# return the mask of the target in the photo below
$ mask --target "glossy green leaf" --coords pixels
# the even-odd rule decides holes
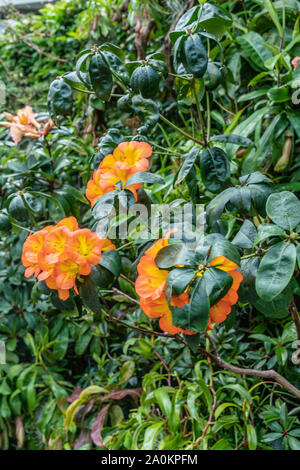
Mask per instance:
[[[280,227],[286,230],[292,230],[299,224],[300,220],[300,202],[298,198],[292,193],[287,191],[271,194],[267,201],[266,208],[267,213],[270,218]]]
[[[296,260],[296,249],[294,245],[281,242],[272,247],[264,256],[262,259],[258,269],[256,281],[256,289],[259,296],[266,301],[271,301],[277,297],[286,287],[292,277],[294,271]]]
[[[257,245],[265,241],[266,239],[274,237],[281,237],[281,238],[285,236],[285,234],[284,230],[280,227],[276,225],[272,224],[260,224],[257,229],[257,234],[254,241],[254,245]]]
[[[253,247],[254,242],[256,235],[256,229],[254,225],[251,221],[247,220],[245,220],[242,225],[238,233],[237,233],[232,241],[233,244],[241,248],[250,249]]]
[[[120,256],[118,251],[114,250],[103,251],[102,256],[99,265],[105,268],[109,271],[116,277],[118,277],[120,273],[121,267],[121,261]]]
[[[204,279],[198,278],[194,286],[190,295],[190,303],[181,308],[175,307],[171,307],[172,313],[172,323],[176,326],[186,330],[197,332],[201,332],[205,331],[208,322],[209,312],[209,302],[206,290],[206,287]]]
[[[206,288],[209,299],[210,306],[214,305],[225,296],[231,287],[233,282],[232,276],[226,272],[221,270],[217,268],[210,268],[205,271],[203,278],[205,281]]]
[[[225,186],[229,184],[230,180],[230,167],[228,158],[225,152],[221,149],[217,147],[211,147],[213,148],[208,148],[202,151],[200,155],[200,164],[201,176],[204,184],[206,188],[215,193],[221,191]]]

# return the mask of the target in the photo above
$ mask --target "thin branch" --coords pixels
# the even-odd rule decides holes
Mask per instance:
[[[295,324],[296,329],[298,338],[300,341],[300,317],[295,303],[294,299],[293,299],[289,307],[290,312],[292,316],[293,320]]]
[[[279,384],[284,388],[294,395],[300,400],[300,390],[298,389],[282,376],[274,370],[267,370],[263,371],[252,369],[246,369],[235,366],[221,359],[219,355],[214,341],[209,334],[207,336],[210,342],[215,353],[213,354],[200,347],[198,348],[201,353],[212,360],[216,363],[221,367],[239,375],[244,375],[260,377],[264,379],[269,379],[273,380]]]
[[[111,290],[112,293],[115,293],[121,295],[126,298],[130,300],[132,302],[137,304],[138,305],[139,305],[139,301],[131,297],[122,291],[118,289],[113,287]]]
[[[122,274],[120,274],[120,277],[125,280],[134,287],[135,287],[135,283],[124,275]]]
[[[210,389],[213,395],[213,402],[212,409],[210,413],[209,418],[203,430],[202,434],[199,439],[195,442],[194,447],[198,447],[201,441],[205,436],[207,432],[209,427],[212,423],[214,415],[217,405],[217,398],[216,393],[213,387],[210,387]]]
[[[168,386],[171,387],[171,379],[170,370],[169,368],[161,356],[158,352],[155,352],[155,354],[159,359],[166,370],[168,375]]]

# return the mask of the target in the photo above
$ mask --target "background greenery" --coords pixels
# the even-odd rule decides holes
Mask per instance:
[[[10,229],[2,225],[0,245],[0,339],[6,342],[8,364],[0,366],[0,449],[88,449],[92,448],[121,449],[300,449],[299,401],[273,381],[266,382],[254,377],[244,377],[222,369],[172,339],[145,335],[111,322],[85,308],[79,313],[72,302],[62,302],[42,291],[32,279],[26,280],[20,260],[23,243],[27,235],[26,224],[16,221]],[[275,23],[261,0],[215,2],[232,14],[233,22],[221,36],[228,71],[225,82],[214,92],[210,115],[213,134],[233,133],[253,138],[257,148],[236,150],[234,145],[227,146],[234,184],[241,175],[258,169],[264,171],[278,187],[299,193],[300,159],[299,155],[300,121],[299,109],[289,99],[298,76],[292,75],[291,60],[300,55],[299,2],[291,0],[273,2],[281,24]],[[135,60],[138,52],[135,29],[138,18],[151,25],[146,54],[168,48],[167,33],[186,6],[192,7],[197,2],[171,1],[104,1],[63,0],[43,9],[39,15],[22,15],[9,8],[0,13],[5,30],[0,39],[0,78],[6,85],[6,102],[0,111],[13,112],[29,103],[37,113],[47,112],[47,95],[50,83],[55,77],[73,69],[79,52],[103,41],[115,43],[125,50],[128,59]],[[28,142],[14,146],[6,130],[0,129],[0,177],[1,207],[4,211],[8,200],[20,189],[38,194],[38,202],[31,214],[35,228],[66,215],[75,215],[84,225],[89,223],[91,215],[83,194],[91,169],[98,140],[108,128],[117,128],[127,135],[133,135],[139,124],[138,118],[117,108],[115,97],[106,103],[78,92],[72,114],[51,135],[49,146]],[[296,332],[286,305],[274,313],[257,301],[250,304],[241,298],[239,305],[224,324],[215,328],[213,336],[223,359],[234,365],[257,369],[275,368],[299,388],[300,384],[300,368],[291,362]],[[177,131],[159,122],[148,139],[156,149],[152,170],[166,178],[165,187],[152,191],[152,201],[169,203],[178,198],[189,199],[189,189],[185,182],[172,188],[172,177],[180,165],[177,156],[190,150],[191,142],[183,140]],[[112,314],[132,325],[151,328],[151,323],[136,306],[136,294],[130,282],[120,278],[107,296]],[[177,90],[183,102],[176,108],[176,96],[164,89],[160,96],[161,111],[181,127],[193,128],[195,121],[194,111],[185,111],[189,99],[182,90]],[[122,248],[122,272],[130,281],[135,280],[131,260],[136,258],[134,247]],[[292,151],[285,167],[275,172],[285,141],[292,139]],[[195,199],[208,204],[215,196],[200,183]],[[228,237],[237,232],[235,211],[225,226]],[[286,39],[281,53],[277,54],[282,23]],[[292,290],[299,295],[297,281]],[[210,348],[205,338],[201,347]],[[118,292],[117,285],[127,297]],[[214,408],[214,419],[209,419]]]

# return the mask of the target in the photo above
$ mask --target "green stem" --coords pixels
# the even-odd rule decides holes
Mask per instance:
[[[186,139],[191,140],[203,146],[207,144],[195,138],[174,124],[166,118],[163,115],[159,114],[159,117],[163,122],[167,124],[178,132],[186,138]]]
[[[204,142],[204,146],[207,146],[207,140],[205,134],[205,126],[203,116],[201,110],[200,104],[198,96],[196,89],[195,83],[195,79],[193,79],[192,84],[192,88],[196,104],[197,111],[201,127],[203,142]]]
[[[209,93],[207,90],[206,94],[207,110],[207,140],[209,143],[210,138],[211,124],[210,105]]]
[[[260,256],[256,253],[251,253],[253,254],[246,255],[242,257],[241,256],[241,260],[242,260],[250,258]]]

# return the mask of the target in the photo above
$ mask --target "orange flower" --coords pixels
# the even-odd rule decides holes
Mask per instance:
[[[91,270],[91,265],[95,265],[99,263],[101,256],[102,241],[95,232],[94,233],[87,229],[80,229],[71,233],[68,239],[67,252],[71,260],[72,260],[79,265],[83,266],[88,265],[89,267],[89,273]]]
[[[43,249],[45,234],[46,236],[46,231],[39,231],[28,236],[23,246],[22,261],[23,264],[26,268],[25,273],[25,277],[29,277],[32,275],[37,276],[41,270],[39,265],[38,258],[39,254]]]
[[[164,292],[166,287],[166,282],[169,271],[165,270],[159,269],[155,262],[155,258],[160,250],[168,245],[171,234],[175,232],[174,228],[163,238],[156,241],[145,253],[141,258],[137,267],[138,275],[135,285],[136,292],[140,297],[140,305],[145,314],[151,318],[160,318],[159,324],[161,329],[171,334],[176,334],[179,332],[192,335],[196,333],[188,331],[172,325],[172,313],[170,309]],[[171,303],[172,306],[182,307],[190,302],[188,293],[184,293],[178,296],[172,296]]]
[[[102,240],[102,252],[104,251],[115,250],[116,248],[116,246],[107,238],[106,238]]]
[[[196,334],[188,330],[184,330],[172,324],[172,313],[169,307],[165,294],[162,294],[161,297],[155,300],[142,298],[140,300],[140,306],[146,315],[151,318],[160,318],[159,325],[162,330],[170,334],[185,333],[183,334],[191,335]],[[171,303],[172,306],[182,307],[188,303],[189,303],[189,297],[187,293],[185,293],[178,296],[172,296]]]
[[[45,238],[44,249],[46,253],[45,257],[45,261],[50,264],[65,260],[68,256],[65,249],[69,238],[72,232],[68,228],[64,226],[59,226],[52,230],[47,234]]]
[[[56,224],[56,227],[60,227],[62,226],[66,227],[73,232],[79,229],[79,226],[77,221],[75,217],[71,216],[70,217],[62,219],[59,223]]]
[[[167,234],[165,238],[157,240],[152,247],[145,251],[144,256],[140,260],[137,269],[139,275],[136,280],[135,288],[138,295],[143,298],[150,298],[154,300],[160,297],[166,286],[166,281],[169,271],[165,270],[160,270],[155,263],[155,257],[162,248],[168,246],[169,242],[169,238],[174,231],[174,229]]]
[[[70,259],[67,259],[58,263],[55,267],[55,279],[58,289],[68,289],[75,288],[76,292],[76,287],[75,282],[77,275],[87,275],[90,273],[91,269],[90,265],[86,264],[82,266],[77,264],[77,263]]]
[[[100,164],[99,168],[104,169],[111,169],[117,167],[122,170],[130,170],[131,174],[142,171],[146,171],[148,169],[149,163],[147,159],[152,156],[152,150],[151,146],[147,143],[143,142],[132,141],[130,142],[123,142],[119,144],[112,154],[107,155]]]
[[[238,296],[237,292],[242,281],[243,277],[241,273],[237,271],[238,265],[223,256],[219,256],[214,259],[209,263],[216,268],[226,272],[231,275],[233,279],[233,283],[231,287],[227,293],[217,304],[213,305],[210,309],[210,318],[211,322],[218,323],[224,322],[229,314],[230,314],[232,306],[238,302]]]
[[[169,271],[159,269],[155,262],[155,258],[160,250],[169,243],[168,239],[170,235],[169,233],[166,238],[158,240],[153,246],[146,251],[144,256],[141,258],[137,268],[138,274],[135,285],[136,291],[140,298],[140,305],[145,314],[151,318],[160,318],[159,324],[161,329],[171,334],[176,334],[179,332],[190,335],[195,333],[188,330],[184,330],[173,325],[172,320],[172,312],[168,304],[165,293],[166,286],[166,282]],[[223,256],[218,256],[210,262],[210,266],[224,271],[231,275],[233,279],[233,283],[230,289],[224,297],[215,305],[210,308],[208,324],[207,329],[213,329],[212,322],[216,323],[220,323],[224,321],[231,310],[232,305],[236,303],[238,299],[237,291],[243,278],[242,274],[237,271],[238,265]],[[180,308],[189,303],[189,293],[185,292],[178,296],[172,296],[171,305]]]
[[[70,292],[69,289],[59,289],[56,282],[55,278],[51,276],[45,280],[46,284],[47,285],[49,289],[53,289],[58,291],[58,295],[61,300],[63,300],[63,301],[68,299],[70,294],[68,293]],[[76,288],[76,285],[75,286]]]
[[[137,268],[139,275],[136,281],[135,286],[136,291],[139,296],[143,298],[151,298],[153,301],[159,298],[163,292],[166,286],[166,282],[169,271],[165,270],[160,270],[155,263],[154,259],[149,256],[143,256],[140,261]]]
[[[91,271],[91,265],[98,264],[101,258],[101,251],[115,249],[115,245],[111,243],[108,239],[101,240],[98,235],[87,229],[79,229],[77,220],[73,217],[63,218],[56,226],[49,226],[35,233],[28,236],[23,246],[22,263],[26,267],[25,276],[28,277],[33,274],[38,277],[38,281],[45,281],[47,286],[51,289],[57,290],[60,299],[65,300],[69,297],[70,291],[73,288],[77,294],[76,279],[82,275],[88,275]]]
[[[87,185],[86,196],[93,206],[98,199],[103,195],[116,189],[116,184],[121,181],[123,190],[130,176],[138,172],[147,170],[149,165],[148,159],[152,154],[152,149],[150,145],[144,142],[137,142],[133,141],[120,143],[112,154],[107,154],[100,164],[97,170],[94,171],[92,178]],[[129,186],[127,189],[132,192],[137,200],[137,195],[136,191],[143,185],[140,183]]]

